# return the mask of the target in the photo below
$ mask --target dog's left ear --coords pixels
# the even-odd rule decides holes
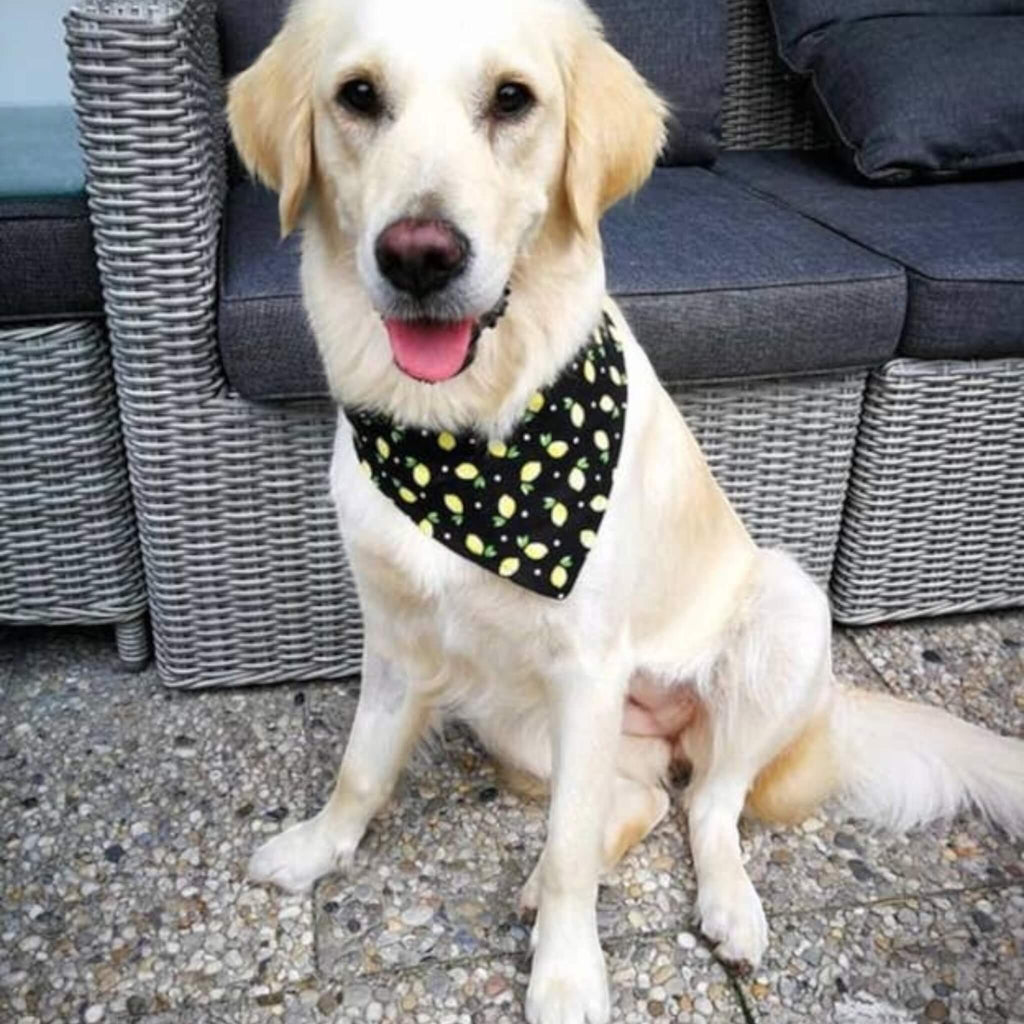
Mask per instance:
[[[297,25],[290,17],[254,64],[231,81],[228,96],[228,121],[239,155],[249,171],[279,194],[279,215],[282,238],[293,230],[302,212],[313,169],[312,54],[307,52]]]
[[[595,233],[602,214],[619,199],[635,191],[646,181],[665,142],[667,107],[629,62],[603,39],[596,25],[581,33],[568,67],[567,152],[565,171],[565,186],[570,209],[579,229],[586,235]]]

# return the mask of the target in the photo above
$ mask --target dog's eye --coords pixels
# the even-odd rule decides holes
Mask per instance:
[[[358,78],[345,82],[338,91],[337,96],[338,102],[351,111],[366,117],[373,118],[380,114],[382,106],[379,94],[372,83],[364,79]]]
[[[492,113],[495,117],[505,119],[512,119],[522,114],[530,108],[535,102],[533,94],[527,86],[518,82],[505,82],[498,87],[494,95],[492,106]]]

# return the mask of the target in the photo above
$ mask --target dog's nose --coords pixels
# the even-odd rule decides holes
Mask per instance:
[[[447,221],[406,218],[389,225],[378,237],[375,247],[375,255],[380,272],[398,289],[419,298],[440,290],[465,269],[469,252],[468,239]]]

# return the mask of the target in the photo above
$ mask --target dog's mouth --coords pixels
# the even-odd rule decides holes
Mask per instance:
[[[471,365],[475,356],[477,343],[482,333],[496,324],[507,308],[509,291],[507,287],[497,304],[480,317],[448,320],[383,318],[395,363],[402,372],[421,382],[438,383],[456,377]]]

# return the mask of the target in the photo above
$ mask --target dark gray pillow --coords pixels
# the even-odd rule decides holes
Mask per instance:
[[[864,176],[875,181],[899,182],[920,178],[939,178],[1024,164],[1024,0],[770,0],[783,58],[793,70],[810,76],[814,98],[847,160]]]
[[[904,16],[975,16],[1013,14],[1024,14],[1024,0],[768,0],[775,25],[782,57],[793,70],[803,73],[811,71],[810,64],[820,39],[821,31],[836,25],[872,18]]]

